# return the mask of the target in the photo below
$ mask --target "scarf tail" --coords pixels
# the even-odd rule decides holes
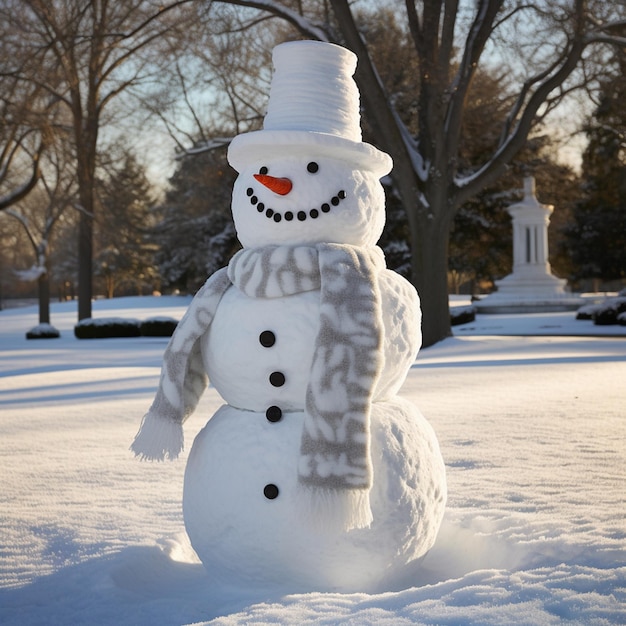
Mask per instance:
[[[365,249],[339,244],[318,245],[320,274],[320,327],[317,337],[306,397],[305,420],[300,449],[299,479],[306,501],[303,505],[309,519],[322,522],[343,530],[367,527],[373,520],[369,496],[373,478],[373,471],[370,452],[370,420],[373,391],[382,371],[382,354],[383,328],[378,273],[384,266],[384,259],[377,249]]]
[[[161,461],[166,459],[171,460],[177,458],[184,448],[184,441],[182,423],[165,418],[149,410],[143,417],[139,430],[130,447],[131,451],[142,460],[156,460]]]
[[[184,448],[183,423],[194,411],[208,381],[204,368],[200,345],[200,340],[210,326],[222,296],[231,284],[224,267],[210,277],[196,295],[173,334],[164,354],[160,380],[155,398],[149,410],[144,416],[139,430],[130,448],[142,460],[176,459]]]

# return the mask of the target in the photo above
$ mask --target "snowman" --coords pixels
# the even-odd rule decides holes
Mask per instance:
[[[232,196],[232,213],[242,249],[199,290],[167,346],[157,395],[131,448],[139,456],[152,459],[175,458],[183,448],[182,427],[210,380],[225,402],[196,437],[186,465],[183,498],[184,523],[192,545],[216,584],[297,591],[373,591],[388,588],[432,547],[442,519],[446,496],[445,471],[436,436],[417,408],[397,395],[416,356],[421,342],[419,300],[412,285],[386,267],[382,251],[376,245],[384,225],[384,193],[379,179],[391,170],[391,158],[361,140],[358,91],[353,79],[357,58],[349,51],[333,44],[305,41],[282,44],[273,49],[274,72],[264,129],[237,136],[229,147],[228,160],[238,173]]]

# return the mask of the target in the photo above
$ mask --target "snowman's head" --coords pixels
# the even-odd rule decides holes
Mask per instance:
[[[272,157],[245,168],[236,180],[233,193],[232,212],[239,240],[244,247],[259,247],[269,245],[310,245],[318,243],[344,243],[361,246],[372,246],[380,239],[385,220],[385,202],[383,188],[375,174],[342,160],[318,153],[305,151],[298,157]]]
[[[239,135],[231,142],[228,154],[229,162],[240,173],[234,187],[232,209],[239,240],[245,248],[279,244],[296,245],[323,243],[345,243],[363,246],[374,245],[381,235],[384,222],[384,193],[379,179],[391,170],[391,157],[361,140],[358,90],[352,76],[356,67],[356,55],[337,45],[311,41],[297,41],[279,45],[274,50],[275,73],[272,80],[268,110],[262,130]]]

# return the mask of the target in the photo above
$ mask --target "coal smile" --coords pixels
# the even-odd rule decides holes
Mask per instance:
[[[323,203],[320,208],[313,208],[307,211],[302,210],[296,211],[289,210],[281,212],[267,206],[259,200],[252,187],[248,187],[246,193],[249,198],[251,205],[255,206],[259,213],[264,213],[267,218],[277,223],[283,220],[287,221],[291,221],[295,219],[302,222],[309,218],[314,219],[318,218],[321,214],[330,212],[332,208],[338,206],[342,200],[346,198],[345,190],[341,190],[327,202]]]

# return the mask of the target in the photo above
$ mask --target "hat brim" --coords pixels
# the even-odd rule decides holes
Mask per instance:
[[[238,135],[231,142],[228,151],[228,160],[234,169],[239,172],[252,163],[262,163],[264,159],[282,156],[302,156],[321,157],[325,156],[347,161],[354,164],[359,168],[372,172],[381,177],[389,173],[393,165],[391,157],[370,144],[363,142],[357,142],[335,135],[311,131],[283,130],[261,130]]]

